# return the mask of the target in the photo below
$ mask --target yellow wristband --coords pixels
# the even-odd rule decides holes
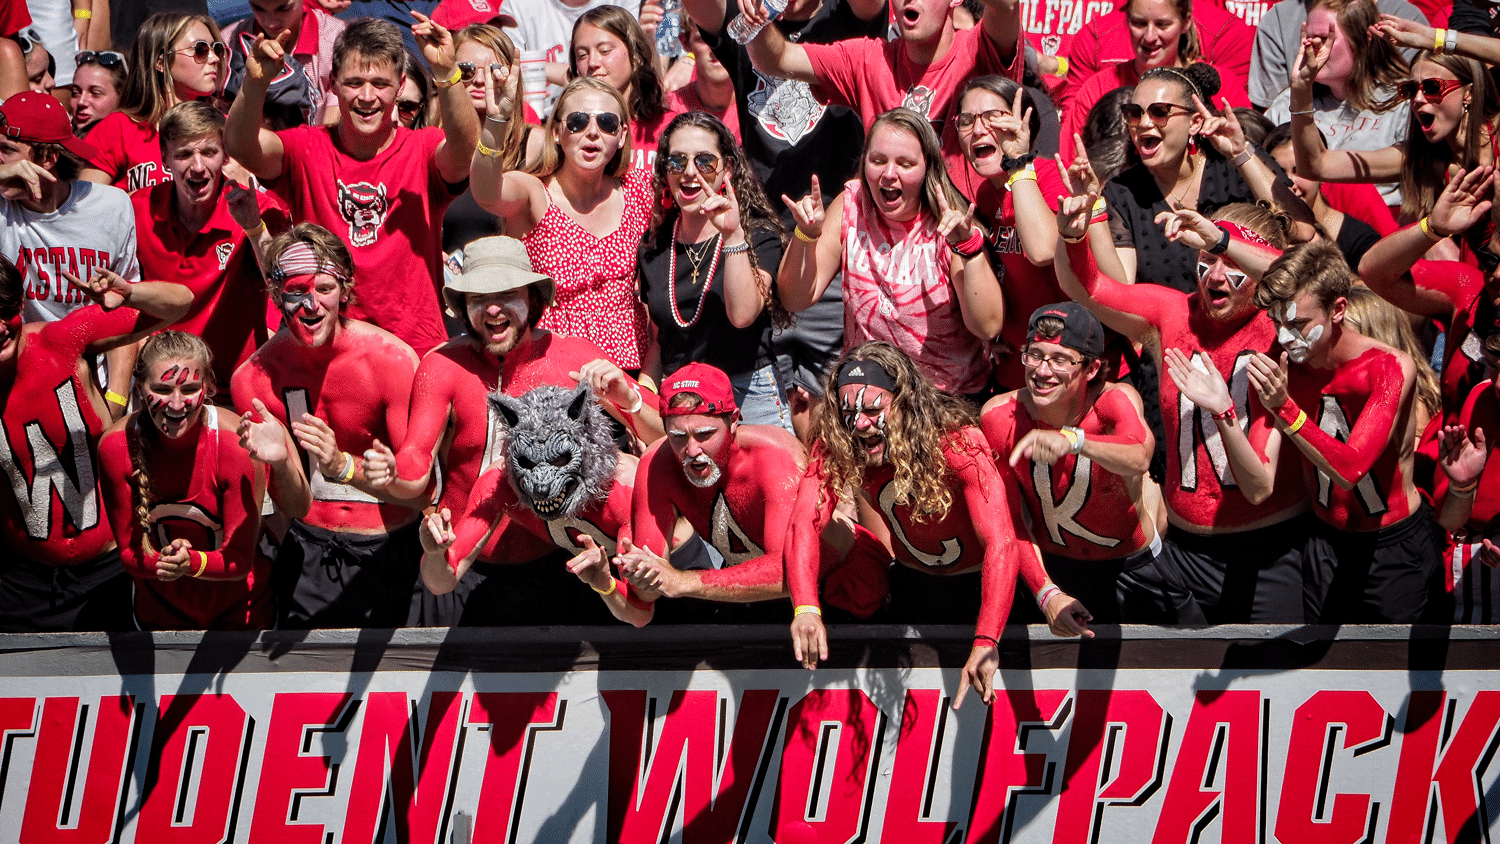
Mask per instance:
[[[1016,182],[1029,180],[1036,183],[1038,177],[1035,170],[1027,168],[1023,168],[1012,173],[1008,178],[1006,182],[1007,191],[1011,189]]]
[[[91,10],[87,9],[77,9],[72,11],[73,19],[84,20],[92,19],[93,15]]]
[[[1296,434],[1306,422],[1308,417],[1304,410],[1299,410],[1298,415],[1292,424],[1287,427],[1287,434]]]
[[[491,158],[498,159],[501,153],[484,145],[482,141],[476,141],[476,151],[479,155]]]
[[[799,226],[794,226],[794,235],[796,239],[806,243],[815,243],[818,238],[809,235],[802,230]]]
[[[822,617],[821,609],[815,605],[799,605],[794,608],[794,616],[800,615],[806,613],[811,613]]]
[[[599,589],[590,584],[590,588],[598,594],[602,596],[607,596],[615,593],[618,589],[618,580],[613,577],[611,577],[609,588],[604,590]]]
[[[128,406],[128,401],[126,397],[111,390],[112,391],[106,391],[105,396],[106,400],[123,408]]]
[[[243,230],[247,237],[255,237],[266,230],[266,225],[264,221],[262,221],[253,228]]]
[[[445,79],[439,80],[435,78],[434,84],[437,88],[442,89],[451,88],[460,81],[462,74],[459,68],[455,66],[451,75]]]
[[[1442,55],[1444,51],[1446,33],[1446,29],[1435,29],[1435,45],[1432,51],[1438,55]]]
[[[1053,74],[1058,77],[1065,77],[1068,73],[1069,67],[1069,63],[1067,58],[1063,56],[1056,56],[1057,67]]]
[[[1433,228],[1430,222],[1430,216],[1424,216],[1421,220],[1419,225],[1422,232],[1435,242],[1440,242],[1448,237],[1440,233]]]
[[[355,462],[351,455],[347,452],[341,452],[345,461],[345,465],[343,470],[338,478],[334,479],[336,483],[347,483],[351,481],[355,473]]]
[[[191,576],[196,578],[202,575],[206,569],[209,561],[206,552],[199,551],[195,552],[200,556],[200,561],[198,566]]]

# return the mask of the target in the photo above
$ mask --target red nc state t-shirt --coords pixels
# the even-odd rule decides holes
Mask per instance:
[[[114,187],[130,192],[170,180],[170,176],[164,168],[157,129],[149,123],[136,121],[122,112],[114,112],[101,120],[89,133],[87,141],[96,148],[98,155],[93,161],[111,179]]]
[[[350,248],[355,268],[355,297],[346,315],[387,329],[412,347],[419,356],[447,340],[439,296],[442,279],[441,223],[446,206],[466,188],[467,180],[449,185],[439,171],[433,155],[445,136],[436,127],[413,131],[398,127],[390,145],[372,160],[361,160],[344,153],[337,140],[337,127],[303,126],[277,133],[284,147],[283,174],[269,186],[289,205],[293,219],[313,221],[337,234]]]

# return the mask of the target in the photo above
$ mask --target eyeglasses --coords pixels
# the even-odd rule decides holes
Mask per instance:
[[[1486,275],[1493,275],[1500,266],[1500,256],[1484,247],[1474,247],[1473,252],[1479,269]]]
[[[1466,84],[1459,80],[1448,80],[1436,78],[1429,78],[1421,80],[1407,80],[1397,84],[1397,91],[1401,98],[1414,101],[1419,92],[1428,102],[1438,103],[1445,99],[1450,93]]]
[[[620,116],[611,112],[586,112],[578,111],[567,114],[564,121],[564,128],[571,134],[585,132],[592,118],[602,133],[611,135],[615,134],[620,130],[621,122]]]
[[[976,122],[982,122],[988,126],[993,126],[1002,118],[1010,115],[1009,111],[998,109],[992,109],[977,113],[960,112],[956,117],[956,125],[959,131],[970,131]]]
[[[75,65],[80,67],[92,63],[107,68],[112,68],[118,66],[124,68],[126,64],[126,59],[124,55],[118,52],[110,51],[97,51],[87,50],[79,52],[75,55]]]
[[[673,153],[666,156],[664,162],[666,171],[673,174],[681,174],[685,172],[690,160],[700,176],[711,177],[717,174],[721,166],[721,157],[704,151],[690,157],[685,153]]]
[[[458,62],[456,66],[460,73],[460,81],[466,84],[475,80],[478,73],[479,67],[475,64],[471,62]],[[493,71],[499,71],[505,69],[506,65],[496,62],[489,65],[489,69]]]
[[[422,108],[424,104],[421,100],[397,100],[396,105],[398,113],[405,118],[410,118],[416,115]]]
[[[1076,360],[1060,355],[1046,356],[1028,349],[1021,354],[1023,362],[1027,365],[1035,367],[1046,362],[1053,373],[1068,374],[1084,365],[1085,359]]]
[[[1236,291],[1242,289],[1250,278],[1245,272],[1231,269],[1226,266],[1223,271],[1231,288]],[[1214,265],[1201,261],[1197,264],[1199,281],[1205,279],[1212,271]]]
[[[1179,104],[1160,102],[1155,102],[1144,107],[1134,103],[1123,103],[1120,108],[1123,117],[1127,125],[1132,127],[1137,126],[1141,123],[1143,116],[1149,117],[1151,123],[1158,125],[1165,123],[1176,113],[1192,113],[1193,109]]]
[[[191,54],[198,64],[206,63],[210,53],[222,60],[227,54],[227,46],[222,42],[210,42],[199,40],[190,47],[171,51],[176,54]]]

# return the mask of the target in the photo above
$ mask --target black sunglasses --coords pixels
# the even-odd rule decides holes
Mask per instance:
[[[396,107],[401,116],[409,118],[416,115],[423,108],[423,102],[419,100],[397,100]]]
[[[1161,102],[1155,102],[1144,107],[1134,103],[1123,103],[1120,108],[1124,121],[1130,126],[1138,126],[1142,120],[1143,116],[1149,117],[1151,122],[1158,125],[1167,122],[1176,112],[1190,113],[1194,110],[1184,105]]]
[[[196,42],[190,47],[172,51],[177,54],[190,54],[200,64],[206,62],[210,53],[221,59],[227,55],[227,46],[222,42],[209,42],[201,40]]]
[[[104,68],[126,67],[126,59],[124,55],[118,52],[110,51],[98,51],[86,50],[76,53],[75,58],[75,65],[80,67],[87,64],[96,64]]]
[[[1484,247],[1477,247],[1472,250],[1479,268],[1485,275],[1492,275],[1500,266],[1500,256]]]
[[[575,111],[566,115],[564,122],[565,129],[573,135],[585,131],[591,120],[595,121],[600,131],[610,135],[616,134],[620,129],[621,119],[619,115],[611,112],[589,112]]]
[[[705,177],[711,177],[717,174],[721,166],[721,157],[704,151],[693,155],[690,159],[686,153],[673,153],[666,156],[664,162],[666,171],[675,174],[681,174],[685,172],[690,160],[699,174]]]
[[[474,80],[480,67],[471,62],[458,62],[456,65],[460,73],[460,81],[464,83],[468,83]],[[489,68],[493,71],[505,69],[506,65],[497,62],[489,64]]]

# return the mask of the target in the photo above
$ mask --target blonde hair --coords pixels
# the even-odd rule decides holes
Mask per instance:
[[[1418,402],[1427,410],[1429,417],[1438,416],[1442,411],[1441,389],[1436,373],[1427,362],[1427,355],[1420,346],[1406,314],[1364,285],[1353,285],[1346,294],[1345,326],[1351,330],[1404,352],[1414,360],[1416,372],[1415,392]]]
[[[142,345],[133,372],[137,392],[144,396],[149,373],[156,364],[166,360],[189,360],[200,364],[203,375],[205,400],[213,397],[216,389],[212,352],[200,337],[181,331],[163,330],[147,338]],[[142,555],[148,556],[156,551],[152,542],[150,511],[155,502],[149,468],[150,446],[157,434],[149,419],[150,413],[143,408],[132,413],[126,425],[127,448],[132,468],[130,479],[135,503],[135,515],[142,531]]]
[[[221,31],[213,19],[207,15],[172,12],[159,12],[147,18],[136,35],[128,62],[128,70],[120,96],[118,109],[136,120],[156,126],[171,107],[176,96],[170,70],[173,59],[173,44],[195,23],[201,23],[207,28],[213,41],[222,41]],[[221,76],[227,73],[227,57],[221,65]]]
[[[567,113],[563,106],[572,95],[584,91],[593,91],[606,94],[612,98],[618,107],[621,119],[619,134],[620,146],[606,168],[606,174],[612,177],[623,177],[632,164],[633,146],[630,131],[631,111],[623,95],[611,85],[598,79],[585,77],[572,80],[561,92],[554,108],[545,124],[549,142],[553,135],[560,132]],[[540,177],[550,176],[563,165],[563,156],[558,144],[550,142],[543,145],[537,161],[525,170]]]

